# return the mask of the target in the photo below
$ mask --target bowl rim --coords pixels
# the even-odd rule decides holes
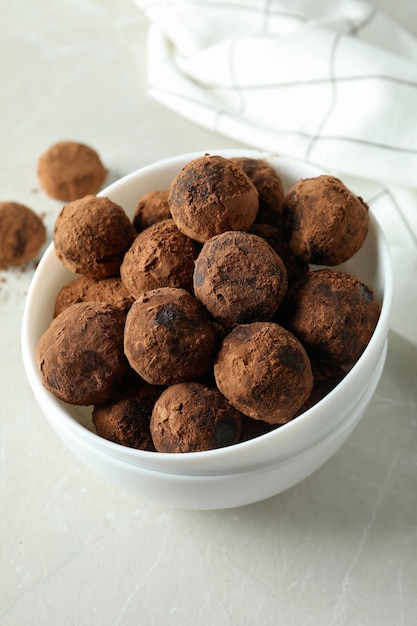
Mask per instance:
[[[49,244],[40,261],[30,284],[24,309],[21,331],[21,347],[25,370],[36,399],[49,423],[54,428],[55,420],[59,420],[59,430],[70,430],[72,434],[112,457],[155,471],[181,474],[198,473],[198,467],[205,474],[212,472],[218,474],[222,459],[229,468],[227,474],[233,466],[236,471],[242,471],[241,462],[237,463],[229,457],[239,455],[240,451],[253,452],[261,456],[266,442],[270,442],[270,449],[275,448],[276,441],[283,439],[287,433],[302,429],[304,424],[313,421],[321,409],[323,401],[331,402],[349,383],[353,376],[358,376],[365,365],[369,354],[376,349],[382,350],[387,336],[393,293],[393,271],[387,239],[375,215],[370,211],[369,232],[368,236],[374,237],[379,255],[382,273],[384,278],[380,316],[377,325],[369,343],[352,369],[336,387],[325,398],[293,420],[272,431],[255,438],[230,446],[207,451],[176,454],[145,451],[126,447],[103,438],[88,429],[66,410],[68,406],[74,410],[74,405],[67,405],[53,395],[42,385],[36,362],[36,350],[31,339],[31,313],[39,282],[44,280],[44,272],[52,259],[56,260],[53,241]],[[98,195],[110,197],[122,187],[158,170],[179,169],[189,161],[206,153],[228,156],[251,156],[265,159],[278,167],[281,174],[286,167],[290,169],[299,168],[314,175],[326,173],[322,170],[298,160],[280,156],[276,153],[254,150],[221,149],[180,154],[149,164],[124,176],[101,191]],[[309,439],[304,445],[301,437],[296,452],[300,453],[313,445],[323,437],[317,437],[316,441]],[[333,428],[329,428],[324,436],[328,435]],[[333,427],[341,423],[341,418]]]

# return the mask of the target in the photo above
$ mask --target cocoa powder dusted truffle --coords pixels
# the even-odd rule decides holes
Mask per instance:
[[[362,199],[356,196],[336,177],[327,175],[300,180],[293,185],[286,195],[284,206],[284,221],[291,248],[295,254],[312,264],[333,266],[344,262],[353,256],[361,247],[366,237],[369,219],[368,208]]]
[[[115,276],[119,274],[120,268],[124,255],[136,236],[136,232],[131,222],[122,208],[107,198],[88,195],[83,198],[69,203],[62,208],[55,221],[54,236],[55,249],[58,259],[71,271],[99,279]]]
[[[97,152],[87,145],[73,141],[61,141],[51,145],[38,159],[38,178],[41,185],[48,195],[53,198],[67,202],[81,198],[88,194],[95,194],[103,184],[107,175],[107,170],[103,165]]]
[[[186,290],[175,288],[159,288],[145,293],[133,304],[127,315],[124,342],[124,349],[131,366],[148,383],[158,385],[166,385],[198,379],[208,372],[213,362],[215,346],[215,336],[209,317],[200,303]]]
[[[282,322],[289,330],[297,336],[314,358],[344,365],[350,365],[358,359],[370,341],[379,317],[380,307],[376,301],[373,292],[353,275],[334,269],[323,269],[310,272],[290,288],[280,311]]]
[[[228,230],[237,230],[248,231],[255,220],[258,209],[258,193],[254,185],[240,167],[223,157],[215,155],[211,156],[207,154],[191,161],[181,170],[172,182],[169,191],[169,202],[171,214],[178,228],[189,237],[203,243],[212,237]]]
[[[155,224],[138,234],[125,256],[120,269],[121,278],[125,286],[131,295],[137,298],[147,291],[162,287],[176,287],[191,290],[194,267],[194,262],[199,250],[198,244],[179,231],[172,219],[168,219]]]
[[[270,319],[277,309],[286,292],[287,286],[286,270],[282,261],[265,240],[255,235],[239,231],[228,231],[212,238],[205,243],[196,261],[193,281],[195,295],[204,305],[217,322],[227,327],[232,327],[237,324]]]
[[[141,197],[137,205],[133,218],[133,224],[138,233],[139,232],[160,221],[171,218],[168,200],[168,190],[154,190],[146,193]]]
[[[62,400],[74,405],[86,405],[103,403],[113,398],[124,381],[130,369],[123,351],[123,341],[125,314],[111,305],[100,303],[81,303],[70,306],[54,319],[39,341],[36,356],[42,382],[49,391]]]
[[[215,389],[196,382],[187,382],[170,386],[161,395],[156,402],[152,414],[150,426],[152,438],[157,451],[168,453],[181,453],[205,451],[227,446],[237,443],[240,437],[241,427],[241,414],[227,402],[225,398]]]
[[[142,383],[135,393],[126,398],[109,403],[95,406],[93,410],[93,421],[98,435],[115,443],[137,449],[155,451],[150,431],[150,420],[154,405],[164,388]]]
[[[259,206],[255,221],[258,223],[266,223],[275,226],[279,226],[281,222],[282,210],[284,199],[284,192],[282,183],[280,178],[272,166],[263,159],[259,159],[248,157],[232,157],[231,161],[242,168],[257,189],[259,197]]]
[[[73,304],[84,302],[101,302],[111,304],[116,307],[127,313],[127,312],[135,300],[128,292],[122,282],[120,277],[114,277],[102,279],[96,279],[85,276],[82,276],[69,282],[61,288],[56,298],[54,312],[54,318],[65,309]]]
[[[46,240],[46,230],[42,220],[34,211],[22,204],[10,201],[4,201],[0,203],[0,269],[7,269],[8,267],[20,265],[34,258],[39,252]]]
[[[257,322],[250,324],[236,326],[226,337],[215,361],[214,371],[217,387],[233,406],[246,415],[254,419],[258,419],[271,424],[283,424],[291,420],[310,394],[313,386],[313,379],[310,361],[303,346],[289,331],[272,322]]]

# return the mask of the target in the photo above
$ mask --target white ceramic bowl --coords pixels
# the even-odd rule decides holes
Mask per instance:
[[[369,230],[365,243],[357,254],[341,267],[356,276],[373,289],[381,307],[381,314],[375,331],[369,344],[359,360],[338,386],[319,403],[289,423],[261,437],[232,446],[211,451],[180,454],[164,454],[131,449],[103,439],[96,434],[91,417],[91,408],[68,405],[54,397],[42,385],[35,357],[38,341],[52,319],[55,298],[60,288],[75,277],[56,259],[53,244],[47,249],[36,271],[28,293],[22,327],[22,352],[27,375],[37,401],[50,424],[65,444],[83,461],[103,477],[144,497],[175,507],[201,509],[228,508],[252,503],[274,495],[298,483],[325,463],[346,440],[362,416],[372,397],[381,375],[385,360],[392,294],[392,271],[387,242],[374,216],[371,213]],[[203,153],[191,153],[164,160],[136,171],[111,185],[101,193],[121,205],[131,217],[139,197],[150,190],[167,188],[175,175],[186,163]],[[317,175],[321,172],[303,163],[263,152],[236,150],[217,150],[210,153],[226,156],[251,156],[265,159],[276,168],[286,189],[298,179]]]

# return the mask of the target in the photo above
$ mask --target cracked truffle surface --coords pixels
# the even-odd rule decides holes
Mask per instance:
[[[88,195],[83,198],[69,203],[62,208],[55,221],[54,234],[54,243],[57,256],[63,265],[73,272],[100,279],[118,275],[124,255],[136,236],[136,232],[131,222],[122,208],[107,198]]]
[[[352,275],[335,269],[323,269],[310,272],[302,279],[290,287],[282,307],[282,323],[298,337],[311,355],[318,359],[349,366],[358,359],[370,341],[379,317],[380,307],[376,301],[372,290]]]
[[[171,183],[169,191],[169,202],[171,214],[178,228],[189,237],[203,243],[212,237],[228,230],[237,230],[248,231],[255,220],[258,209],[258,193],[254,185],[241,168],[234,164],[228,159],[218,156],[204,155],[188,163],[178,174]]]
[[[257,322],[250,324],[237,326],[227,335],[217,356],[214,367],[215,380],[219,390],[239,411],[254,419],[258,419],[271,424],[283,424],[291,420],[310,394],[313,386],[313,379],[310,361],[303,346],[289,331],[272,322]]]
[[[241,414],[227,402],[225,398],[215,389],[196,382],[187,382],[170,386],[161,395],[156,402],[152,414],[150,427],[153,441],[157,451],[169,453],[180,453],[204,451],[231,445],[239,441],[241,430]]]
[[[286,195],[284,206],[284,221],[291,248],[295,254],[312,264],[333,266],[344,262],[349,259],[357,252],[364,242],[367,233],[369,218],[368,207],[361,198],[356,196],[336,177],[327,175],[322,175],[316,177],[300,180],[293,185]]]
[[[137,298],[147,291],[162,287],[172,287],[183,288],[191,292],[194,262],[199,250],[198,244],[180,232],[172,219],[168,219],[155,224],[138,234],[125,256],[120,269],[121,278],[128,291],[133,297]]]
[[[168,200],[168,190],[154,190],[146,193],[139,199],[133,218],[133,224],[137,232],[141,232],[153,224],[166,219],[170,219],[171,217]]]
[[[155,451],[150,431],[150,420],[155,402],[165,388],[142,383],[141,387],[131,396],[106,404],[96,405],[93,410],[93,421],[98,435],[116,443],[137,449]]]
[[[43,385],[57,397],[71,404],[86,405],[103,403],[113,398],[129,372],[129,366],[123,351],[123,339],[125,314],[111,305],[100,303],[79,303],[69,307],[53,320],[39,341],[36,355]]]
[[[38,253],[46,240],[46,230],[43,221],[34,211],[22,204],[10,201],[4,201],[0,203],[0,269],[7,269],[8,267],[20,265],[34,258]]]
[[[65,309],[73,304],[84,302],[101,302],[111,304],[116,307],[127,313],[135,299],[130,295],[119,277],[114,277],[102,279],[98,279],[82,276],[71,281],[62,287],[56,298],[54,312],[54,318]]]
[[[124,349],[131,366],[141,377],[151,384],[166,385],[198,379],[207,373],[213,362],[215,346],[215,337],[211,322],[200,302],[185,290],[176,288],[159,288],[145,293],[133,304],[127,315],[124,342]]]
[[[67,202],[79,199],[88,194],[95,194],[103,184],[107,175],[107,170],[103,165],[97,152],[87,145],[72,141],[61,141],[51,145],[38,159],[38,178],[42,187],[50,197]]]
[[[270,319],[277,309],[287,291],[287,273],[282,260],[265,240],[253,234],[239,231],[228,231],[212,238],[205,243],[196,261],[193,281],[195,294],[216,321],[227,327],[232,327],[238,324]]]
[[[281,223],[282,211],[284,199],[284,192],[281,180],[273,167],[263,159],[258,159],[247,157],[232,157],[231,161],[242,168],[254,185],[258,192],[259,198],[259,206],[255,221],[257,223],[266,223],[278,227]]]

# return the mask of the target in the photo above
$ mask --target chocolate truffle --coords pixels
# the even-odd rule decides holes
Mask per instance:
[[[122,280],[126,288],[133,297],[137,298],[147,291],[162,287],[177,287],[192,291],[192,279],[194,268],[194,262],[199,250],[198,244],[179,231],[172,219],[168,219],[155,224],[138,234],[135,240],[125,255],[120,271]]]
[[[266,223],[275,226],[279,226],[281,222],[282,210],[284,199],[284,192],[282,183],[280,178],[272,166],[263,159],[259,159],[248,157],[232,157],[231,161],[241,167],[255,186],[258,192],[259,198],[259,206],[255,221],[258,223]]]
[[[93,410],[93,421],[98,435],[121,445],[143,450],[155,451],[150,431],[150,419],[154,405],[164,388],[143,383],[141,387],[130,397],[105,404],[95,406]]]
[[[197,382],[186,382],[169,386],[161,395],[156,402],[152,413],[150,425],[152,438],[157,451],[168,453],[180,453],[206,451],[235,444],[239,441],[241,429],[241,414],[231,406],[218,390]]]
[[[282,261],[265,240],[253,234],[240,231],[228,231],[212,238],[205,243],[196,261],[193,280],[195,296],[200,300],[216,321],[227,327],[232,327],[237,324],[268,320],[274,314],[286,293],[287,285],[286,269]]]
[[[216,383],[220,391],[232,405],[247,416],[272,424],[283,424],[291,420],[310,394],[313,386],[313,378],[310,362],[304,347],[289,331],[272,322],[256,322],[251,324],[236,326],[226,337],[215,361],[214,370]]]
[[[54,319],[39,341],[36,355],[43,385],[57,397],[71,404],[80,405],[100,404],[108,401],[116,395],[130,369],[123,351],[123,339],[125,314],[114,306],[101,303],[80,303],[70,306]]]
[[[177,175],[172,182],[169,191],[169,202],[171,214],[178,228],[189,237],[203,243],[212,237],[225,231],[234,230],[248,231],[255,220],[258,209],[258,193],[254,185],[241,168],[236,165],[229,160],[217,155],[211,156],[207,154],[188,163]]]
[[[368,207],[361,198],[354,195],[338,178],[328,175],[299,180],[291,187],[286,196],[284,204],[284,221],[291,248],[296,255],[313,264],[333,266],[344,262],[353,256],[361,247],[366,237],[369,218]]]
[[[171,218],[168,200],[168,190],[154,190],[146,193],[141,197],[137,205],[133,218],[133,224],[138,233],[139,232],[160,221]]]
[[[20,265],[34,258],[39,252],[46,240],[46,230],[42,220],[34,211],[24,205],[10,201],[0,202],[0,269],[6,269],[11,266],[15,266]]]
[[[250,232],[266,240],[267,242],[279,256],[283,262],[287,271],[288,284],[292,284],[302,276],[309,271],[309,264],[305,261],[293,253],[289,244],[284,235],[283,229],[264,223],[255,223],[252,227]]]
[[[209,318],[200,302],[184,289],[174,288],[159,288],[145,293],[136,300],[127,314],[124,343],[125,353],[133,369],[150,384],[166,385],[198,379],[204,375],[212,365],[215,347],[215,335]]]
[[[88,195],[83,198],[69,203],[62,208],[55,221],[54,236],[54,243],[57,256],[64,266],[73,272],[100,279],[118,275],[124,255],[136,236],[136,232],[131,222],[122,208],[107,198]]]
[[[379,317],[380,308],[371,289],[352,275],[335,269],[322,269],[310,272],[290,288],[280,310],[282,323],[300,339],[312,358],[345,365],[354,364],[370,341]]]
[[[54,317],[55,317],[70,305],[82,302],[102,302],[112,304],[126,313],[134,302],[134,298],[129,294],[122,282],[120,277],[114,277],[103,279],[96,279],[85,276],[80,276],[62,287],[58,294],[55,302]]]
[[[60,141],[49,147],[40,157],[38,161],[38,178],[42,187],[50,197],[67,202],[81,198],[88,194],[95,194],[103,184],[107,175],[107,171],[103,165],[96,151],[87,145],[73,141]]]

